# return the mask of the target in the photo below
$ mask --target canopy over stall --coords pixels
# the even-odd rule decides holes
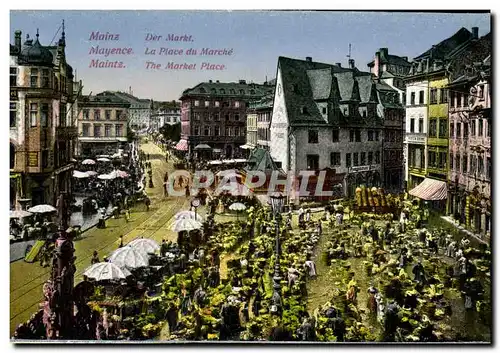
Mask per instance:
[[[425,178],[424,181],[417,186],[413,189],[409,191],[409,194],[424,200],[430,201],[434,201],[443,200],[447,198],[447,187],[446,182],[441,181],[433,179]]]

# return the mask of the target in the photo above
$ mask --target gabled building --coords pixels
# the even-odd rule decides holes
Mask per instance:
[[[404,80],[406,84],[406,118],[405,155],[407,156],[405,176],[410,194],[426,200],[436,201],[446,199],[447,189],[446,183],[448,171],[448,124],[448,93],[446,88],[448,84],[447,69],[455,60],[456,49],[468,42],[477,38],[478,28],[474,27],[472,31],[462,28],[453,35],[437,44],[414,59],[409,74]],[[424,186],[417,190],[410,191],[425,180]]]
[[[245,144],[246,136],[246,115],[249,102],[260,98],[273,90],[273,86],[268,83],[262,84],[248,83],[244,80],[227,83],[211,80],[199,84],[192,88],[186,89],[181,95],[181,140],[177,147],[188,152],[190,156],[194,155],[194,148],[199,144],[205,144],[211,147],[212,151],[228,158],[232,158],[243,155],[243,150],[239,147]]]
[[[95,95],[87,96],[83,96],[79,103],[78,128],[78,155],[85,157],[93,157],[104,154],[108,155],[112,155],[125,147],[127,139],[128,110],[131,104],[126,100],[122,99],[113,92],[107,91]]]
[[[383,121],[377,110],[379,103],[378,92],[370,73],[357,70],[353,65],[349,68],[342,68],[339,64],[335,65],[315,62],[309,57],[304,60],[279,57],[278,62],[276,87],[271,124],[271,137],[270,152],[273,159],[281,168],[298,178],[300,171],[314,171],[327,170],[328,177],[325,183],[335,188],[335,196],[340,197],[345,194],[352,195],[358,184],[381,185],[381,157]],[[304,195],[297,195],[298,190],[294,190],[290,198],[297,200]]]
[[[165,125],[172,125],[180,123],[181,117],[180,102],[174,101],[170,102],[154,102],[154,109],[151,118],[150,126],[153,131],[157,131]]]
[[[19,199],[30,199],[31,206],[46,203],[55,204],[57,196],[62,192],[70,193],[73,167],[72,160],[77,134],[74,117],[74,104],[76,97],[73,90],[74,83],[73,68],[66,62],[65,51],[66,45],[64,23],[61,37],[55,46],[45,46],[40,43],[38,31],[34,41],[27,35],[23,45],[20,31],[15,32],[14,45],[10,45],[10,129],[10,200],[11,208],[20,208]]]
[[[274,92],[271,92],[260,99],[250,102],[247,115],[247,139],[245,147],[250,148],[257,148],[269,149],[270,137],[270,125],[274,96]]]
[[[131,88],[129,88],[129,92],[123,92],[119,91],[111,92],[123,101],[127,101],[129,103],[128,114],[128,126],[133,130],[137,132],[147,132],[150,128],[151,120],[151,116],[153,112],[153,101],[150,99],[143,99],[136,97],[132,94]]]

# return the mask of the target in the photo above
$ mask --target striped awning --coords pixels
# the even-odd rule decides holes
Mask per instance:
[[[409,191],[409,194],[424,200],[432,201],[443,200],[447,198],[447,186],[446,182],[441,181],[433,179],[425,178],[423,182],[413,189]]]
[[[187,151],[188,149],[188,144],[187,140],[184,140],[182,139],[176,144],[175,149],[181,151]]]

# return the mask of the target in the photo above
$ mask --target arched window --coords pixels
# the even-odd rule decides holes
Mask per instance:
[[[239,91],[241,95],[244,95],[245,93],[246,92],[242,89],[239,90],[241,91]]]
[[[225,94],[225,90],[224,89],[220,89],[220,94]]]
[[[253,95],[255,94],[255,90],[250,90],[250,94]]]
[[[14,169],[15,167],[15,145],[11,143],[10,144],[10,169]]]
[[[206,90],[204,88],[200,88],[200,93],[206,93]]]
[[[308,113],[307,109],[308,108],[304,106],[303,108],[302,106],[302,114],[307,114]]]

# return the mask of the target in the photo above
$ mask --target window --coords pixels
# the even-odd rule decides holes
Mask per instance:
[[[14,87],[17,86],[17,68],[15,67],[10,67],[10,86]]]
[[[450,91],[450,107],[454,108],[455,106],[455,100],[456,96],[454,91]]]
[[[108,124],[106,124],[105,127],[105,137],[111,137],[111,129],[112,125]]]
[[[219,113],[214,113],[213,115],[214,121],[220,121],[220,117]]]
[[[49,116],[49,106],[47,103],[43,103],[41,104],[40,119],[40,123],[41,127],[48,127],[48,123],[49,119],[48,114]]]
[[[380,164],[380,151],[375,151],[375,162],[376,164]]]
[[[225,127],[225,136],[231,136],[231,131],[230,127]]]
[[[441,103],[446,104],[444,103],[448,103],[448,90],[446,89],[441,89],[440,92],[440,97]]]
[[[491,137],[491,125],[492,127],[491,121],[487,121],[486,123],[487,127],[487,137]]]
[[[204,136],[210,136],[210,127],[208,126],[204,126]]]
[[[234,126],[234,136],[239,136],[240,134],[240,129],[237,125],[235,128]]]
[[[487,157],[487,176],[488,180],[491,180],[492,174],[492,170],[491,157]]]
[[[483,135],[483,127],[484,129],[483,123],[483,119],[478,119],[479,126],[478,129],[478,136],[482,137]]]
[[[307,107],[303,106],[301,110],[302,114],[308,114],[308,112]]]
[[[415,132],[415,119],[413,118],[411,118],[410,123],[410,132],[413,133]]]
[[[470,162],[470,166],[469,170],[471,174],[472,174],[476,173],[477,163],[476,164],[477,158],[477,156],[473,155],[471,155]]]
[[[319,155],[307,155],[307,169],[310,170],[318,170],[319,168]]]
[[[424,133],[424,120],[423,118],[419,118],[419,131],[417,132],[421,133]]]
[[[441,169],[445,169],[447,164],[447,157],[448,153],[446,152],[439,152],[439,156],[438,167]]]
[[[220,94],[225,94],[225,89],[221,89],[219,90]]]
[[[356,142],[361,142],[361,130],[356,130],[355,132],[355,136]]]
[[[86,123],[82,124],[82,133],[84,137],[89,137],[90,133],[90,124]]]
[[[231,115],[227,114],[225,116],[225,121],[230,121],[230,116]]]
[[[199,126],[194,126],[193,129],[193,135],[198,136],[201,134],[199,132],[200,130]]]
[[[98,109],[94,110],[94,120],[100,120],[100,111],[101,110]]]
[[[448,124],[446,119],[439,119],[439,138],[447,138],[448,136],[448,132],[447,130]]]
[[[368,130],[368,141],[373,141],[374,139],[374,132],[372,130]]]
[[[111,110],[105,110],[105,120],[111,120]]]
[[[194,102],[194,106],[197,106],[195,107],[199,106],[200,102],[201,101],[195,100]]]
[[[121,120],[122,110],[116,110],[115,115],[116,113],[116,120]]]
[[[455,156],[455,160],[454,165],[455,170],[458,172],[460,171],[460,154],[457,153]]]
[[[234,89],[230,89],[230,94],[234,95],[235,94],[235,90]]]
[[[366,152],[361,152],[361,156],[360,163],[361,166],[366,165]]]
[[[462,107],[463,95],[461,94],[457,94],[457,107]]]
[[[205,103],[205,107],[209,107],[210,103],[209,101],[205,101],[204,105]]]
[[[311,144],[317,144],[318,142],[318,131],[316,130],[308,130],[308,143]]]
[[[419,104],[422,105],[424,104],[424,95],[425,93],[422,89],[419,93]]]
[[[457,139],[461,139],[462,138],[461,133],[461,126],[462,126],[461,122],[457,122],[456,131],[456,137]]]
[[[373,164],[373,152],[371,151],[369,152],[368,153],[368,163],[369,165]]]
[[[461,105],[462,107],[466,107],[467,106],[468,98],[468,94],[464,94],[462,98]]]
[[[452,169],[453,171],[454,167],[454,158],[453,153],[450,152],[449,157],[450,165],[450,169]]]
[[[101,125],[94,125],[94,137],[100,137],[101,135]]]
[[[214,126],[214,136],[220,136],[220,127],[218,126]]]
[[[363,118],[366,118],[367,116],[367,111],[365,110],[363,110],[362,113]]]
[[[432,151],[428,151],[428,166],[433,168],[437,167],[437,159],[436,152]]]
[[[235,101],[234,104],[235,108],[239,108],[240,106],[240,102],[239,101]]]
[[[201,114],[197,112],[195,112],[194,114],[193,112],[194,120],[199,121],[201,118]]]
[[[430,104],[437,104],[437,90],[436,88],[432,88],[430,91]],[[422,105],[422,101],[421,99],[421,103]]]
[[[89,120],[89,111],[88,109],[84,109],[83,112],[83,120]]]
[[[350,142],[354,142],[354,137],[355,133],[354,135],[354,130],[350,130]]]
[[[63,104],[60,105],[59,114],[59,126],[66,126],[66,114],[67,114],[66,110],[66,106]],[[50,119],[49,122],[50,124]]]
[[[339,142],[339,129],[333,129],[332,132],[332,142]]]
[[[326,107],[322,107],[322,114],[327,114],[327,108]]]
[[[339,152],[334,152],[330,153],[330,162],[331,166],[340,166],[341,164],[341,156]]]
[[[410,99],[410,103],[411,105],[415,105],[416,92],[415,94],[415,92],[411,92]]]
[[[450,138],[453,139],[455,138],[455,123],[456,122],[452,121],[450,123]]]
[[[42,153],[42,168],[47,168],[49,165],[49,151],[47,150],[43,150]]]
[[[15,167],[15,155],[16,151],[15,146],[14,144],[10,143],[10,169],[14,169]]]
[[[478,175],[482,176],[480,177],[484,176],[484,158],[483,158],[480,156],[479,155],[478,162]]]
[[[38,69],[33,68],[31,69],[30,78],[30,86],[33,87],[38,87]]]
[[[380,136],[380,132],[379,131],[375,131],[375,141],[379,141]]]
[[[462,172],[463,174],[467,174],[468,172],[468,158],[466,154],[465,153],[462,159]]]
[[[429,137],[437,137],[437,119],[433,118],[431,118],[429,122]]]
[[[479,85],[478,88],[478,96],[479,100],[484,100],[484,85]]]
[[[43,69],[42,72],[42,82],[41,80],[42,86],[40,87],[45,88],[49,88],[50,86],[50,81],[49,70],[47,69]]]
[[[354,166],[358,166],[358,153],[356,152],[354,153],[353,154],[353,164]]]
[[[476,120],[472,120],[470,123],[471,136],[476,136]]]
[[[203,115],[204,122],[205,121],[210,121],[210,114],[208,112],[204,112]]]
[[[38,104],[36,103],[31,103],[30,106],[30,126],[32,127],[36,127],[37,125],[38,108]]]
[[[17,123],[17,103],[15,102],[10,102],[10,127],[16,127]]]
[[[215,101],[214,104],[215,107],[219,107],[220,106],[220,102],[219,101]]]
[[[234,116],[234,120],[237,121],[239,121],[239,114],[235,114]]]
[[[352,164],[351,155],[351,153],[346,153],[346,168],[350,168]]]
[[[120,137],[124,136],[123,130],[123,126],[124,125],[118,124],[116,125],[115,126],[115,135],[116,137]]]
[[[464,123],[464,127],[463,138],[466,139],[468,138],[469,132],[469,127],[467,123]]]
[[[255,90],[251,89],[253,90],[250,90],[250,94],[253,95],[255,94]]]

